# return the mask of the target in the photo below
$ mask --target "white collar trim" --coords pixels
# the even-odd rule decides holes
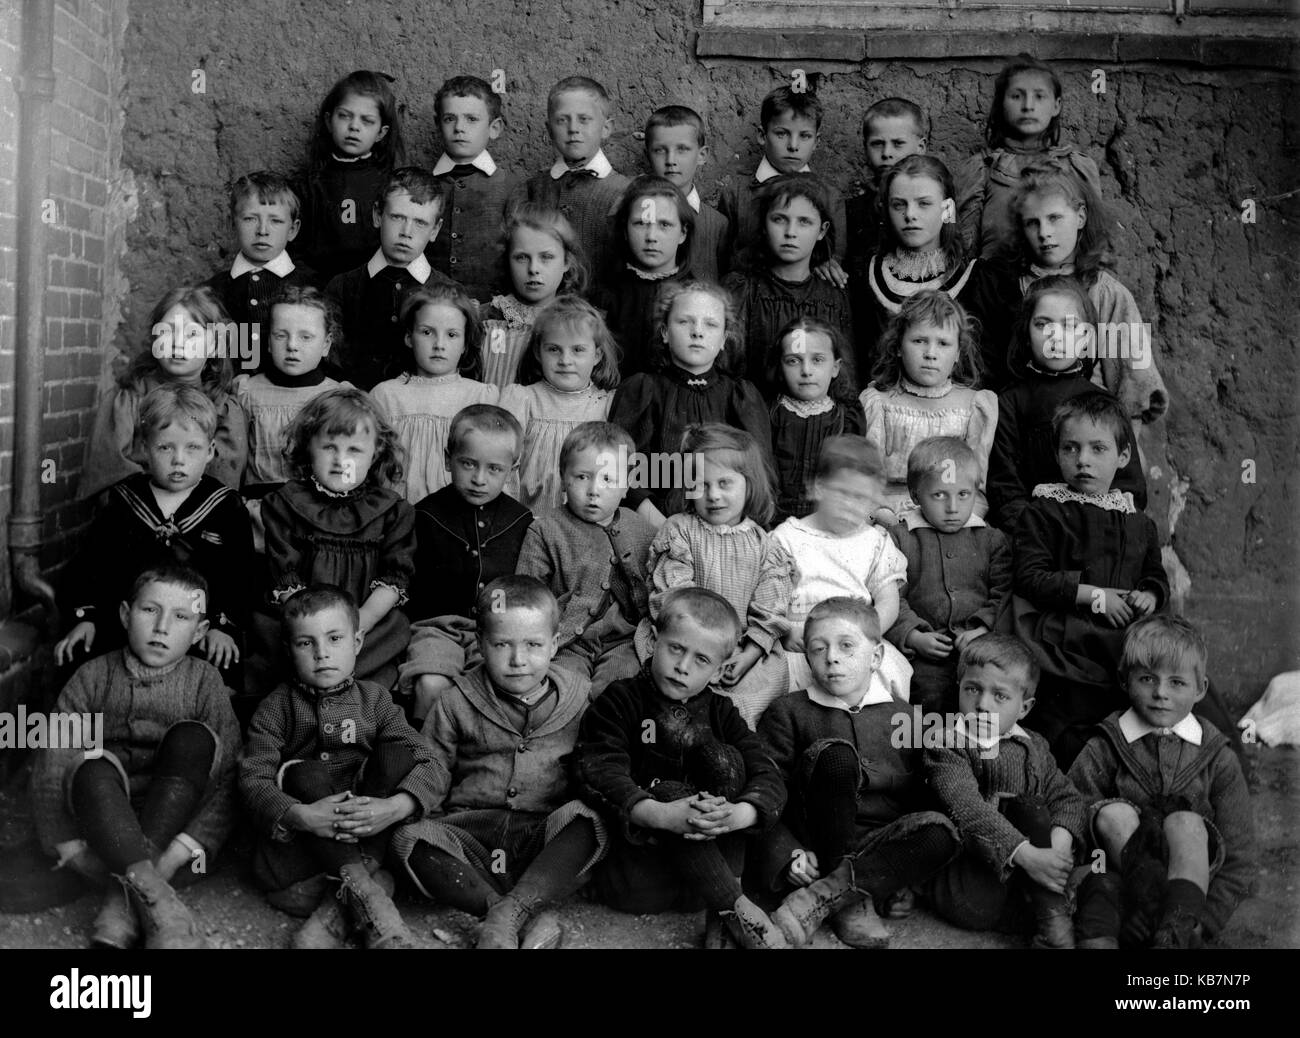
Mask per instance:
[[[764,155],[761,159],[754,175],[754,180],[758,183],[764,183],[780,175],[780,171],[775,168]],[[805,163],[803,167],[797,172],[801,173],[810,173],[811,169],[809,165]]]
[[[702,201],[697,188],[693,186],[691,190],[686,196],[686,199],[691,208],[698,214],[701,210]]]
[[[498,167],[486,149],[466,163],[460,163],[444,154],[438,159],[432,171],[433,176],[440,176],[452,170],[458,165],[469,165],[480,170],[490,177],[494,175]]]
[[[406,266],[406,270],[421,284],[425,284],[430,276],[432,268],[422,252]],[[381,248],[375,252],[367,264],[368,277],[373,278],[388,266],[398,264],[390,264],[384,255]]]
[[[1063,503],[1076,503],[1092,505],[1107,510],[1111,510],[1126,514],[1135,514],[1137,510],[1131,492],[1112,489],[1104,494],[1081,494],[1071,489],[1067,484],[1061,483],[1037,484],[1032,491],[1032,498],[1045,498]]]
[[[282,251],[276,257],[265,264],[260,265],[250,261],[241,253],[237,254],[230,271],[232,278],[237,278],[247,273],[261,270],[265,270],[281,278],[288,276],[296,268],[286,249]]]
[[[831,695],[820,688],[815,682],[809,685],[805,691],[811,701],[822,706],[855,714],[867,706],[892,702],[893,699],[878,670],[873,674],[869,688],[860,701],[852,707],[843,700]]]
[[[937,529],[928,522],[918,506],[914,509],[906,511],[902,517],[909,531],[919,528]],[[980,517],[972,513],[964,525],[962,529],[988,526],[988,524]]]
[[[1119,728],[1127,743],[1132,743],[1152,733],[1177,735],[1186,742],[1199,747],[1202,743],[1203,730],[1199,721],[1190,713],[1171,728],[1163,728],[1152,725],[1140,717],[1134,709],[1130,708],[1119,719]]]
[[[605,179],[613,173],[613,167],[601,149],[583,166],[576,168],[590,170],[595,173],[597,179]],[[562,158],[557,160],[549,170],[551,179],[557,180],[570,170]]]
[[[1031,736],[1017,722],[1003,735],[984,734],[978,731],[971,732],[966,722],[966,715],[959,715],[955,718],[954,725],[955,729],[968,741],[984,750],[990,750],[1000,742],[1007,739],[1018,738],[1027,743],[1031,742]]]

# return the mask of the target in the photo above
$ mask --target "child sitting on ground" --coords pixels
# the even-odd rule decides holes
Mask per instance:
[[[740,888],[748,834],[772,827],[785,802],[785,789],[762,745],[728,699],[711,690],[740,639],[741,622],[724,597],[702,587],[681,587],[666,593],[654,626],[652,654],[639,676],[613,683],[583,716],[576,762],[584,799],[615,825],[609,856],[598,871],[593,885],[601,899],[618,910],[643,914],[704,906],[709,910],[706,943],[719,918],[742,946],[749,948],[783,948],[785,938]]]
[[[198,924],[169,883],[181,868],[204,873],[235,822],[234,777],[241,746],[239,728],[221,675],[210,664],[185,654],[207,634],[207,582],[190,568],[168,565],[145,568],[118,606],[118,618],[126,633],[126,648],[94,658],[78,669],[57,700],[56,712],[81,718],[81,746],[44,749],[36,754],[31,784],[34,820],[43,848],[65,866],[109,888],[89,939],[96,947],[129,948],[144,934],[146,948],[200,948],[206,945]]]
[[[1092,839],[1105,852],[1106,871],[1089,874],[1079,891],[1078,947],[1115,948],[1119,943],[1160,948],[1195,948],[1219,933],[1249,891],[1255,870],[1256,842],[1249,791],[1239,762],[1226,736],[1191,715],[1192,706],[1206,695],[1208,655],[1202,635],[1185,619],[1160,615],[1138,621],[1126,632],[1119,667],[1120,679],[1133,705],[1106,718],[1070,768],[1070,778],[1091,804]]]

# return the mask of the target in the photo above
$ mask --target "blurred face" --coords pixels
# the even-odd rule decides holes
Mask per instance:
[[[646,136],[646,150],[651,167],[655,174],[671,181],[685,193],[689,193],[699,170],[707,161],[707,146],[699,144],[699,134],[695,127],[687,125],[669,127],[655,126]]]
[[[336,154],[345,158],[357,158],[368,154],[376,143],[383,139],[388,131],[388,126],[384,124],[378,103],[375,99],[352,94],[345,97],[342,103],[329,113],[326,120]]]
[[[1193,660],[1157,663],[1154,667],[1135,667],[1128,671],[1125,677],[1127,691],[1134,708],[1141,718],[1154,726],[1164,728],[1173,727],[1190,713],[1194,705],[1204,697],[1208,688],[1208,679],[1198,675]]]
[[[967,466],[951,462],[938,471],[929,473],[921,482],[918,491],[917,503],[927,521],[942,533],[954,533],[963,528],[970,516],[976,501],[978,485],[978,475]]]
[[[869,637],[858,624],[845,617],[834,616],[814,622],[806,633],[805,653],[814,678],[821,689],[830,695],[855,706],[868,692],[872,677],[883,657],[883,644]]]
[[[651,662],[651,676],[658,691],[666,698],[677,701],[689,700],[717,680],[725,663],[731,654],[731,644],[726,634],[707,629],[690,617],[678,616],[673,619],[664,631],[654,631],[654,647]]]
[[[759,137],[759,142],[769,163],[781,173],[785,174],[798,172],[809,163],[818,142],[818,132],[814,118],[799,116],[792,112],[783,112],[772,119]]]
[[[447,375],[456,370],[467,347],[465,332],[466,318],[456,306],[443,303],[431,303],[418,308],[411,330],[406,334],[406,342],[413,352],[416,367],[424,375],[438,377]]]
[[[291,663],[299,681],[310,688],[323,690],[336,686],[354,674],[357,657],[363,642],[363,634],[355,628],[347,611],[336,605],[311,615],[297,617],[291,621],[287,642]]]
[[[831,382],[839,374],[840,362],[835,356],[833,345],[829,336],[822,332],[797,329],[782,340],[781,372],[788,395],[795,399],[805,401],[817,401],[827,396]]]
[[[515,436],[507,432],[495,432],[469,429],[460,436],[456,449],[447,451],[447,460],[452,484],[465,501],[476,508],[498,498],[516,464],[518,448]]]
[[[197,321],[183,305],[177,304],[167,311],[154,327],[153,355],[157,358],[159,367],[169,378],[176,381],[197,384],[201,381],[201,374],[210,354],[215,354],[215,343],[207,326]]]
[[[925,387],[939,387],[949,379],[956,363],[959,349],[959,333],[954,325],[938,325],[927,322],[917,322],[907,328],[901,344],[901,357],[905,373],[912,382]]]
[[[332,342],[327,338],[325,314],[318,308],[299,304],[278,304],[272,307],[269,338],[272,362],[277,370],[287,375],[302,375],[315,370],[329,351]]]
[[[686,292],[676,297],[666,319],[665,338],[672,362],[680,368],[692,374],[704,374],[711,369],[725,344],[726,330],[726,309],[722,300],[711,294],[703,292]]]
[[[1078,299],[1071,293],[1051,293],[1038,298],[1029,327],[1029,339],[1034,362],[1041,370],[1060,371],[1068,369],[1083,357],[1090,355],[1093,330],[1085,321]]]
[[[695,488],[699,495],[695,501],[695,508],[700,517],[710,525],[721,526],[736,525],[744,519],[748,483],[743,473],[720,463],[717,454],[705,453],[697,458]]]
[[[846,536],[861,528],[883,497],[884,483],[865,474],[845,469],[815,480],[812,495],[816,503],[816,516],[820,526],[838,536]]]
[[[823,221],[817,208],[810,200],[801,197],[791,199],[779,208],[775,207],[768,213],[766,225],[769,247],[777,263],[783,265],[801,264],[810,260],[816,244],[826,236],[830,226],[829,221]]]
[[[558,632],[546,611],[532,608],[512,608],[490,615],[482,621],[483,628],[479,636],[479,645],[488,677],[498,691],[517,696],[526,695],[536,690],[545,679],[549,665],[558,648]]]
[[[128,644],[132,652],[149,667],[162,667],[177,661],[207,633],[208,623],[203,617],[206,608],[203,592],[153,580],[142,588],[132,603],[122,602],[119,608],[119,618],[125,630]]]
[[[1021,221],[1025,239],[1039,266],[1054,268],[1073,262],[1077,248],[1079,234],[1086,223],[1086,208],[1083,204],[1073,205],[1060,193],[1035,193],[1026,197],[1021,208]]]
[[[637,266],[649,273],[668,272],[676,266],[678,248],[686,241],[687,233],[681,221],[675,201],[664,197],[649,196],[634,200],[625,228],[630,251]]]
[[[994,664],[985,664],[967,668],[959,684],[959,707],[961,714],[975,717],[974,734],[982,735],[993,733],[993,720],[996,719],[996,730],[999,736],[1007,734],[1017,722],[1025,716],[1033,705],[1033,699],[1025,697],[1025,674],[1019,669],[1005,670]]]
[[[562,243],[549,234],[526,227],[519,227],[513,233],[510,244],[509,263],[515,294],[523,301],[532,305],[538,305],[550,302],[558,292],[564,276],[572,264]]]
[[[1061,102],[1055,95],[1050,78],[1042,72],[1027,71],[1014,74],[1009,81],[1002,105],[1002,115],[1010,137],[1020,141],[1032,141],[1046,132],[1052,120],[1060,114]]]
[[[932,177],[903,175],[895,178],[890,185],[888,215],[892,227],[903,248],[912,251],[928,251],[939,247],[945,214],[949,214],[949,219],[955,218],[955,202],[944,198],[942,185]]]
[[[599,98],[584,91],[569,91],[557,96],[548,114],[548,127],[554,147],[568,165],[575,168],[584,164],[596,155],[612,132],[612,123],[605,115]]]
[[[874,117],[868,126],[865,138],[865,143],[868,165],[876,176],[906,156],[925,153],[926,139],[910,116]]]
[[[394,266],[406,266],[420,255],[441,228],[440,202],[434,198],[425,203],[416,203],[407,191],[399,190],[391,193],[384,199],[382,208],[375,206],[374,222],[379,231],[381,249],[386,260]]]
[[[241,254],[250,262],[261,265],[272,260],[284,251],[288,243],[296,238],[300,225],[299,221],[292,218],[290,206],[285,202],[263,203],[252,197],[245,197],[239,204],[234,216],[235,232]]]
[[[193,422],[178,420],[155,430],[146,439],[146,467],[153,485],[162,490],[175,493],[186,491],[197,485],[215,452],[215,441]]]
[[[601,352],[589,330],[583,325],[568,326],[552,320],[547,326],[539,348],[539,360],[544,379],[555,388],[565,392],[580,391],[590,386],[594,369],[601,359]]]
[[[1057,450],[1057,460],[1066,483],[1076,492],[1084,494],[1104,494],[1110,489],[1116,472],[1130,461],[1130,449],[1119,450],[1113,432],[1105,424],[1083,417],[1069,418],[1063,423]]]
[[[312,462],[312,474],[322,486],[334,493],[347,493],[357,488],[365,479],[374,460],[377,447],[375,431],[368,423],[360,421],[354,433],[329,435],[323,431],[316,434],[310,442],[309,449]]]
[[[608,448],[593,446],[576,451],[572,454],[562,475],[562,482],[568,508],[575,516],[588,522],[604,526],[612,520],[627,489],[627,458]]]
[[[438,120],[444,151],[453,161],[462,162],[470,161],[487,149],[489,143],[499,137],[505,125],[500,117],[492,119],[486,102],[478,97],[449,96],[443,99]]]

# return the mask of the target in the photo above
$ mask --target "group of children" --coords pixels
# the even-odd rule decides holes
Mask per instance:
[[[1166,405],[1148,340],[1118,351],[1107,327],[1141,325],[1131,294],[1102,265],[1108,233],[1093,161],[1058,138],[1062,87],[1051,67],[1022,56],[997,77],[985,151],[953,174],[929,153],[924,113],[900,98],[874,104],[862,126],[871,186],[849,202],[809,170],[823,115],[816,95],[778,88],[761,105],[763,158],[752,178],[725,181],[715,210],[694,183],[707,154],[702,117],[681,105],[657,109],[645,128],[650,174],[627,180],[605,158],[612,102],[596,81],[562,79],[547,98],[555,165],[524,181],[497,166],[487,148],[504,130],[500,97],[474,76],[449,79],[434,99],[444,152],[431,171],[409,164],[388,78],[353,72],[325,97],[303,181],[255,172],[235,182],[230,209],[240,252],[227,272],[168,293],[151,316],[151,342],[100,409],[82,489],[103,499],[63,595],[74,622],[55,654],[72,673],[59,707],[106,712],[106,752],[94,761],[47,751],[33,773],[38,825],[46,851],[109,889],[91,940],[101,946],[197,947],[203,936],[170,884],[186,863],[215,856],[241,802],[257,834],[253,871],[275,906],[304,918],[295,947],[416,946],[391,897],[397,884],[483,918],[479,947],[553,947],[561,931],[548,906],[581,889],[626,912],[705,908],[709,946],[802,946],[827,919],[846,944],[878,948],[919,896],[957,926],[1033,929],[1038,947],[1194,946],[1218,932],[1249,887],[1253,843],[1248,794],[1230,739],[1191,711],[1210,704],[1205,643],[1173,616],[1132,421],[1155,421]],[[259,368],[234,375],[217,334],[232,319],[266,345]]]

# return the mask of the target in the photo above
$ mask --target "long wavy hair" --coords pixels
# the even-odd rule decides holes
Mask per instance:
[[[911,327],[922,322],[940,327],[954,326],[958,334],[958,356],[951,375],[953,383],[968,386],[978,386],[983,372],[975,322],[961,305],[941,290],[933,289],[919,292],[905,300],[898,311],[892,315],[879,341],[877,362],[872,372],[873,383],[878,390],[891,389],[898,385],[905,372],[902,357],[902,345]]]
[[[367,393],[352,387],[340,387],[316,396],[299,412],[285,432],[285,455],[296,478],[309,479],[312,473],[311,442],[316,435],[353,435],[364,425],[368,425],[375,433],[376,447],[374,459],[361,485],[391,487],[400,482],[404,474],[403,453],[395,431],[380,408]]]

